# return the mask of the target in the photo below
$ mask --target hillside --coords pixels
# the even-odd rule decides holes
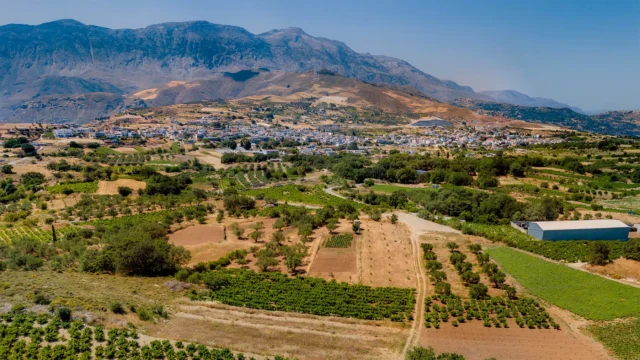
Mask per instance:
[[[535,107],[565,108],[568,108],[578,113],[583,113],[582,109],[575,107],[571,107],[570,105],[558,102],[552,99],[537,97],[532,97],[514,90],[498,90],[494,91],[480,91],[478,94],[486,95],[496,102],[522,106]]]
[[[501,103],[478,101],[466,99],[453,102],[457,105],[471,109],[479,113],[494,116],[566,127],[571,129],[609,135],[620,136],[640,136],[640,130],[637,125],[640,124],[639,111],[614,111],[592,116],[581,114],[567,108],[535,107],[520,106]]]

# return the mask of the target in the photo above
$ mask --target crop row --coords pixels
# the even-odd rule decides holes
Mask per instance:
[[[189,295],[192,300],[211,300],[234,306],[275,311],[297,312],[325,316],[336,316],[372,320],[388,319],[399,322],[412,321],[415,302],[415,289],[383,287],[375,288],[362,285],[354,285],[308,277],[300,277],[290,278],[281,273],[259,273],[243,269],[221,269],[207,274],[210,290],[194,291]]]
[[[164,359],[172,359],[187,360],[191,359],[212,360],[242,360],[247,359],[241,354],[236,355],[228,349],[210,349],[204,346],[191,343],[185,345],[180,341],[173,343],[167,340],[155,340],[145,345],[141,343],[135,330],[111,329],[105,334],[105,329],[101,326],[95,327],[87,326],[79,321],[71,322],[63,322],[57,317],[53,318],[45,315],[6,314],[0,324],[0,359],[97,359],[136,359],[141,360]],[[287,360],[278,355],[274,360]]]
[[[26,238],[44,242],[48,242],[52,240],[52,232],[50,231],[39,228],[23,227],[13,227],[9,228],[0,228],[0,242],[6,243],[10,243],[17,239]],[[74,226],[66,226],[56,230],[56,234],[59,238],[69,232],[74,230]]]
[[[352,242],[353,238],[353,234],[347,234],[349,233],[345,234],[342,234],[330,237],[327,241],[326,241],[324,246],[327,248],[347,248],[351,247]]]
[[[61,183],[48,187],[47,189],[51,194],[58,193],[95,193],[98,189],[98,183],[94,181],[95,182],[77,182]]]

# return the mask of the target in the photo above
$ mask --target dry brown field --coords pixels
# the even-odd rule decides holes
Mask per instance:
[[[118,187],[129,187],[135,191],[139,189],[143,189],[147,186],[145,182],[131,179],[120,179],[113,181],[98,181],[98,189],[96,193],[98,195],[114,195],[118,194]]]

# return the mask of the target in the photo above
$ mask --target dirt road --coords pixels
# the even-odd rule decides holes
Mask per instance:
[[[411,240],[413,249],[414,265],[418,282],[417,291],[417,295],[414,320],[401,355],[400,359],[404,359],[409,348],[417,344],[419,339],[424,319],[424,302],[426,294],[427,281],[425,273],[422,263],[422,254],[420,246],[420,236],[433,232],[443,232],[460,233],[459,231],[430,221],[425,220],[414,215],[402,212],[395,212],[399,221],[407,225],[411,232]]]

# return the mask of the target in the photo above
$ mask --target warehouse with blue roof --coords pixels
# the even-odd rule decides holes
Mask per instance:
[[[628,240],[630,226],[618,220],[579,220],[577,221],[550,221],[530,222],[528,228],[528,234],[538,239],[551,241],[570,240]]]

